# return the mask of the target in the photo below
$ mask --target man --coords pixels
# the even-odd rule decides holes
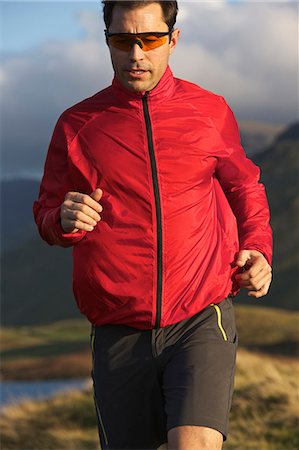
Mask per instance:
[[[35,219],[42,237],[51,245],[74,246],[73,288],[79,308],[92,324],[93,380],[100,441],[103,449],[149,449],[164,448],[182,450],[221,449],[228,432],[228,414],[231,407],[236,350],[238,341],[232,300],[243,286],[254,299],[267,294],[271,280],[271,230],[269,226],[269,210],[263,185],[259,183],[259,170],[244,154],[233,114],[223,98],[189,82],[173,78],[168,61],[178,42],[179,30],[174,28],[177,11],[177,1],[105,1],[104,6],[106,38],[115,74],[112,85],[65,111],[58,120],[50,145],[38,201],[34,205]]]

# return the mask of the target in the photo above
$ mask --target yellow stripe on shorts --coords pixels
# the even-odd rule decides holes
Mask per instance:
[[[215,308],[217,315],[218,326],[222,334],[225,341],[229,340],[228,339],[225,331],[222,325],[221,316],[221,311],[219,306],[212,303],[212,304],[209,305]]]

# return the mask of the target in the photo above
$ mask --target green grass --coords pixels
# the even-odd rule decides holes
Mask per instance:
[[[58,341],[54,343],[43,344],[28,346],[24,348],[18,348],[14,349],[6,350],[2,352],[2,361],[4,362],[21,358],[35,358],[55,356],[86,350],[87,345],[85,338],[85,342],[79,341],[66,342],[64,341]]]
[[[90,324],[84,319],[61,321],[48,325],[41,326],[11,327],[3,327],[1,331],[1,343],[2,351],[1,356],[2,378],[6,380],[18,380],[41,379],[89,377],[90,373]]]
[[[65,320],[42,326],[12,327],[3,327],[1,333],[1,342],[2,352],[1,356],[2,368],[2,375],[4,379],[37,379],[66,378],[83,376],[90,377],[90,325],[87,319],[81,319]],[[298,355],[299,327],[299,312],[289,311],[255,305],[262,301],[257,301],[250,305],[245,305],[240,301],[235,301],[235,308],[240,347],[268,354],[293,357]]]
[[[12,327],[3,327],[1,333],[2,361],[13,360],[30,357],[55,356],[89,349],[90,324],[84,319],[76,319],[74,320],[65,320],[42,326]],[[236,300],[235,305],[236,317],[240,346],[252,349],[279,353],[281,348],[281,353],[294,355],[298,349],[299,333],[299,312],[289,311],[252,305],[243,305]]]
[[[49,344],[60,344],[62,341],[65,342],[77,344],[78,342],[85,343],[90,333],[90,324],[84,319],[75,319],[71,320],[66,320],[55,322],[51,324],[34,326],[8,327],[3,327],[1,333],[1,345],[3,349],[23,349],[27,347]]]
[[[84,319],[80,320],[74,320],[62,321],[42,326],[14,327],[3,327],[1,332],[2,362],[10,361],[25,358],[32,358],[56,356],[85,350],[89,347],[90,324]]]
[[[240,346],[250,349],[259,350],[266,353],[296,356],[298,355],[299,331],[299,312],[291,311],[252,305],[241,305],[236,302],[235,310]]]

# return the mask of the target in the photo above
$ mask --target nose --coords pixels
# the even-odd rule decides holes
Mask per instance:
[[[136,61],[144,59],[144,53],[141,47],[140,48],[140,44],[137,40],[132,46],[129,54],[130,60],[131,61]]]

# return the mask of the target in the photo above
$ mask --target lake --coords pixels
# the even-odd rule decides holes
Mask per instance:
[[[74,389],[83,389],[90,386],[90,379],[70,379],[68,380],[65,379],[61,380],[52,380],[30,381],[0,381],[0,407],[13,403],[18,403],[27,399],[35,400],[41,398],[48,398],[57,393],[65,392]]]

